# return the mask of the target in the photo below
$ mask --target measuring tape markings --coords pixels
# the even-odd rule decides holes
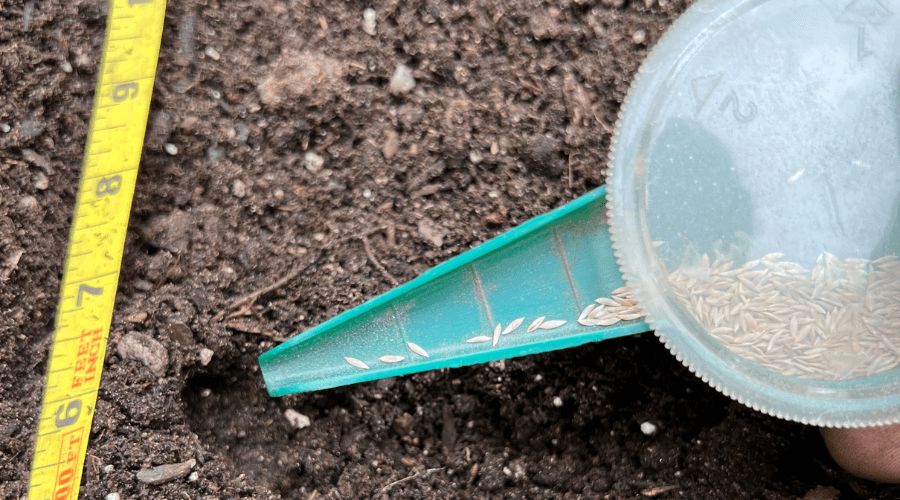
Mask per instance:
[[[128,222],[156,70],[165,10],[165,0],[111,0],[98,81],[96,88],[84,159],[65,262],[55,328],[49,359],[27,498],[38,500],[73,500],[77,498],[108,338]]]

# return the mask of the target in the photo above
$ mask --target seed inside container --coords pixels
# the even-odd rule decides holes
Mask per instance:
[[[738,355],[785,376],[824,380],[839,380],[870,376],[896,368],[900,363],[900,339],[896,326],[900,321],[900,263],[897,256],[887,256],[871,261],[864,259],[839,259],[827,253],[821,254],[811,270],[796,263],[780,260],[784,254],[771,253],[733,269],[729,262],[712,261],[704,254],[702,268],[678,269],[668,275],[668,279],[672,292],[706,329],[708,333]]]

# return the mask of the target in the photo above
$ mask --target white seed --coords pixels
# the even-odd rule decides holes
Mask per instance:
[[[418,345],[412,342],[407,342],[407,344],[410,350],[411,351],[416,354],[427,358],[429,357],[428,353],[421,347]]]
[[[669,282],[675,295],[716,338],[737,354],[785,376],[835,380],[871,376],[892,369],[900,363],[900,353],[895,343],[898,336],[889,326],[900,320],[900,274],[867,259],[851,258],[840,260],[830,254],[822,253],[810,271],[795,262],[776,261],[784,256],[779,253],[771,253],[729,272],[730,263],[712,262],[709,266],[712,279],[709,283],[687,278],[678,271],[669,274]],[[895,255],[880,261],[891,264],[898,262]]]
[[[404,356],[392,355],[385,355],[380,357],[379,358],[380,361],[386,363],[395,363],[400,362],[406,359]]]
[[[633,313],[625,314],[620,313],[615,316],[623,321],[629,321],[638,319],[642,318],[642,315]]]
[[[477,336],[466,340],[466,343],[480,343],[489,342],[493,339],[492,338],[488,336]]]
[[[175,145],[171,143],[165,143],[164,148],[165,152],[172,156],[177,155],[178,151],[178,147]]]
[[[528,327],[526,331],[530,333],[537,329],[541,324],[544,321],[545,317],[543,316],[534,320]]]
[[[615,296],[619,295],[623,295],[630,294],[630,288],[627,286],[623,286],[614,290],[611,295]]]
[[[558,408],[563,406],[563,400],[558,396],[557,396],[553,398],[552,403],[554,406]]]
[[[600,318],[596,320],[598,326],[611,326],[621,321],[617,316],[613,316],[606,317]]]
[[[495,327],[493,332],[492,341],[492,346],[496,346],[498,344],[501,334],[502,330],[502,326],[499,322]]]
[[[360,360],[355,358],[349,357],[344,357],[345,360],[351,365],[358,368],[363,369],[369,369],[369,366]]]
[[[583,319],[588,317],[591,312],[597,307],[597,304],[591,303],[593,304],[588,305],[581,313],[579,316],[579,319]]]
[[[516,330],[523,322],[525,318],[521,317],[513,321],[503,330],[502,335],[506,335]]]
[[[566,320],[551,320],[542,323],[537,327],[540,329],[547,330],[554,329],[566,324]]]
[[[599,298],[595,300],[595,302],[602,306],[615,307],[622,305],[618,302],[612,299],[607,298],[603,297],[605,298]]]

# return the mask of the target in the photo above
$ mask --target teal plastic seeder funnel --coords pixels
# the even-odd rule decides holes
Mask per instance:
[[[605,187],[600,188],[554,211],[531,220],[486,243],[428,271],[416,279],[301,334],[260,356],[260,363],[268,392],[273,396],[316,390],[448,367],[458,367],[570,347],[590,342],[648,331],[647,325],[640,321],[621,322],[611,327],[583,326],[576,321],[586,307],[624,284],[614,257],[605,215]],[[557,328],[527,331],[530,324],[539,317],[566,322]],[[494,331],[499,323],[503,331],[521,319],[517,327],[494,342]]]

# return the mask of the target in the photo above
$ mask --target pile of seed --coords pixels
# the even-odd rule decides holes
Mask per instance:
[[[621,321],[628,321],[640,319],[643,315],[634,298],[633,294],[626,285],[613,291],[611,298],[600,298],[583,310],[578,319],[578,323],[584,326],[611,326]],[[503,336],[513,333],[524,323],[525,317],[521,317],[512,321],[504,328],[501,322],[496,324],[492,335],[478,335],[465,340],[466,344],[476,344],[491,343],[492,347],[496,347]],[[554,319],[548,320],[544,315],[532,321],[526,328],[526,332],[530,333],[539,329],[544,330],[552,330],[567,324],[566,320]],[[407,360],[406,356],[391,354],[379,357],[378,361],[385,363],[399,363]],[[367,363],[357,358],[351,357],[344,357],[345,361],[352,366],[364,370],[371,369]],[[429,354],[420,346],[411,342],[407,342],[410,351],[419,356],[428,358]]]
[[[584,326],[611,326],[621,321],[640,319],[643,315],[635,300],[633,294],[626,285],[613,291],[611,298],[600,298],[595,300],[595,304],[590,304],[583,310],[578,319],[578,323]]]
[[[770,254],[732,269],[733,262],[710,262],[705,254],[699,266],[677,270],[669,275],[668,280],[673,292],[704,326],[711,335],[737,354],[783,375],[810,379],[835,380],[869,376],[900,366],[900,263],[897,256],[887,256],[872,261],[865,259],[838,259],[824,252],[810,271],[793,262],[780,261],[782,254]]]

